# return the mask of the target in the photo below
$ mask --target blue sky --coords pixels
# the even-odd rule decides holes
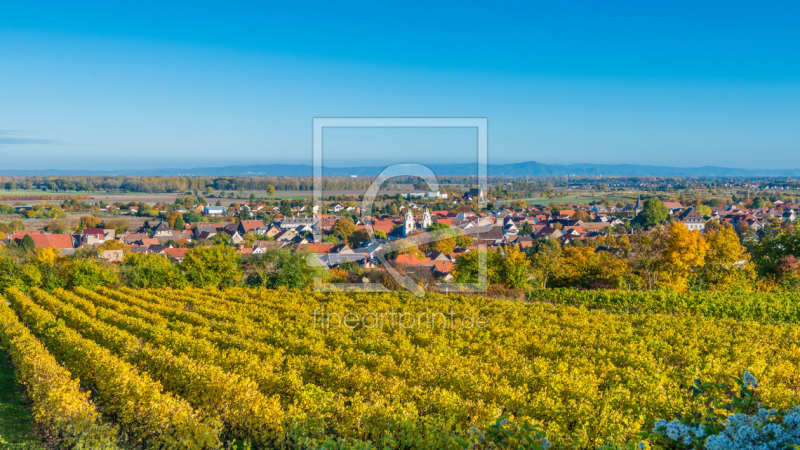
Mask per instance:
[[[311,121],[313,117],[488,117],[490,162],[621,163],[685,166],[711,165],[771,168],[800,166],[800,2],[532,2],[500,4],[496,2],[341,2],[281,4],[229,4],[199,2],[7,3],[0,4],[0,155],[6,169],[67,168],[104,169],[199,166],[311,161]],[[380,164],[390,162],[468,162],[474,159],[474,133],[464,130],[339,130],[326,134],[326,157],[333,164]]]

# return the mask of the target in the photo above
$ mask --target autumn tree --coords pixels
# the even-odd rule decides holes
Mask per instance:
[[[793,256],[785,256],[777,265],[777,280],[785,289],[794,290],[800,289],[800,258]]]
[[[685,291],[688,286],[688,280],[695,270],[704,266],[709,246],[698,230],[691,231],[681,223],[673,222],[669,228],[667,236],[667,245],[664,254],[664,272],[665,276],[662,280],[662,286],[678,291]]]
[[[662,279],[663,269],[665,263],[664,256],[667,246],[667,233],[659,229],[654,229],[649,231],[638,231],[630,237],[630,250],[628,253],[627,262],[642,288],[647,290],[654,289],[660,285]]]
[[[527,255],[531,262],[530,269],[533,279],[538,288],[548,288],[548,282],[559,275],[562,269],[562,249],[560,245],[557,241],[549,239],[539,239],[535,241],[533,246],[526,250]]]
[[[345,240],[354,233],[356,229],[354,223],[350,219],[346,218],[341,218],[335,222],[331,230],[331,234],[339,237],[344,240]]]
[[[395,259],[400,255],[412,255],[419,260],[425,259],[425,254],[420,249],[418,245],[414,242],[413,237],[410,237],[405,239],[400,239],[393,241],[391,245],[392,251],[386,253],[386,259]],[[418,230],[415,234],[419,234]]]
[[[523,252],[515,246],[509,246],[506,250],[506,257],[503,259],[501,275],[504,282],[509,288],[516,289],[522,289],[528,285],[530,276],[530,263]]]
[[[111,229],[115,230],[116,235],[121,235],[128,231],[129,227],[128,221],[121,219],[112,219],[106,221],[103,226],[104,228]]]
[[[442,223],[434,223],[427,231],[434,240],[420,247],[425,251],[437,251],[443,253],[452,253],[455,249],[456,245],[456,237],[462,234],[458,230],[454,229],[447,225]]]
[[[512,210],[521,211],[525,210],[528,206],[526,202],[523,200],[515,200],[511,202],[510,207]]]
[[[102,222],[101,219],[93,216],[82,216],[80,219],[76,229],[79,233],[85,229],[92,228],[96,228],[100,226]]]
[[[253,246],[257,238],[253,232],[249,231],[242,236],[244,240],[243,244],[246,246]]]
[[[58,234],[66,233],[70,230],[69,226],[64,222],[60,220],[52,220],[45,228],[45,230],[51,233]]]
[[[268,185],[266,188],[266,196],[268,197],[272,197],[275,193],[275,187],[272,185]]]
[[[625,260],[607,251],[596,251],[590,247],[569,247],[564,249],[560,259],[562,267],[553,281],[553,287],[575,287],[585,289],[615,288],[620,285],[622,278],[628,273],[628,267]]]
[[[167,225],[168,225],[170,229],[174,229],[174,226],[177,219],[180,215],[181,214],[177,211],[172,211],[167,215],[166,219]]]
[[[238,284],[242,275],[238,265],[239,258],[234,248],[226,245],[216,245],[204,247],[196,247],[188,251],[182,265],[185,274],[188,280],[197,287],[216,287],[220,288],[232,286]]]
[[[705,238],[708,244],[708,249],[706,254],[705,263],[698,271],[699,276],[706,286],[716,290],[729,290],[735,288],[748,288],[755,279],[755,269],[750,259],[750,255],[740,241],[736,233],[730,225],[726,224],[716,230],[706,233]]]
[[[572,215],[572,220],[577,220],[587,222],[591,220],[591,218],[587,212],[583,210],[577,210],[573,216]]]
[[[108,240],[103,243],[100,247],[100,249],[105,250],[123,250],[126,255],[131,249],[120,240]]]

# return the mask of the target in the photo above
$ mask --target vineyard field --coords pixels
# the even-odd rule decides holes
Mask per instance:
[[[529,301],[550,303],[557,305],[584,306],[588,308],[601,308],[606,310],[629,313],[679,313],[714,318],[733,318],[739,320],[744,319],[773,324],[779,323],[794,324],[800,323],[800,293],[787,291],[770,293],[758,292],[708,292],[704,291],[684,293],[672,291],[632,291],[557,289],[539,289],[526,292],[526,297]]]
[[[36,420],[52,441],[85,448],[343,448],[463,449],[471,434],[503,419],[536,428],[540,443],[551,442],[553,448],[636,448],[640,434],[661,418],[697,412],[702,406],[685,395],[695,379],[722,382],[745,371],[758,375],[761,399],[770,406],[785,408],[800,403],[800,354],[797,300],[789,293],[780,298],[713,294],[668,297],[552,291],[547,298],[532,292],[527,302],[461,296],[315,292],[236,288],[232,289],[134,290],[125,287],[23,292],[10,288],[0,306],[0,340],[30,398]]]

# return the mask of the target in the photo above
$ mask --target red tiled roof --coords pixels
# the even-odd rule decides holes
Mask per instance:
[[[409,254],[400,254],[396,259],[396,264],[401,265],[419,265],[420,263],[416,256]]]
[[[42,230],[30,229],[28,230],[19,230],[14,232],[13,235],[19,235],[23,237],[25,236],[23,235],[34,234],[43,234]]]
[[[295,251],[306,251],[310,253],[319,254],[329,253],[333,248],[335,244],[327,243],[316,244],[314,243],[307,244],[297,244]]]
[[[74,248],[73,243],[72,236],[68,234],[39,234],[33,233],[29,236],[33,239],[36,248],[51,247],[61,249]],[[25,234],[21,235],[14,234],[11,238],[18,242],[24,238]]]
[[[184,258],[186,255],[189,249],[187,248],[168,248],[163,250],[163,254],[166,256],[174,258]]]
[[[453,271],[454,265],[451,261],[435,261],[435,262],[434,266],[436,271],[440,273],[449,273]]]
[[[391,221],[387,220],[375,220],[372,224],[373,231],[382,231],[387,234],[391,232],[395,227],[395,223]]]
[[[262,227],[265,225],[263,221],[259,220],[250,220],[248,221],[242,221],[241,224],[242,228],[244,229],[245,233],[252,230]]]

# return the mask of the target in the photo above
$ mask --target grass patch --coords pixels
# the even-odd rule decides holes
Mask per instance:
[[[594,201],[610,200],[613,203],[620,201],[624,203],[634,201],[638,198],[634,197],[631,197],[612,195],[607,196],[570,196],[558,198],[530,198],[524,199],[527,203],[535,205],[542,205],[546,206],[552,203],[558,204],[560,203],[567,204],[571,203],[580,204],[588,204]]]
[[[42,449],[41,444],[34,434],[33,418],[29,409],[22,397],[20,386],[16,380],[12,366],[5,352],[0,349],[0,449],[17,450]]]

